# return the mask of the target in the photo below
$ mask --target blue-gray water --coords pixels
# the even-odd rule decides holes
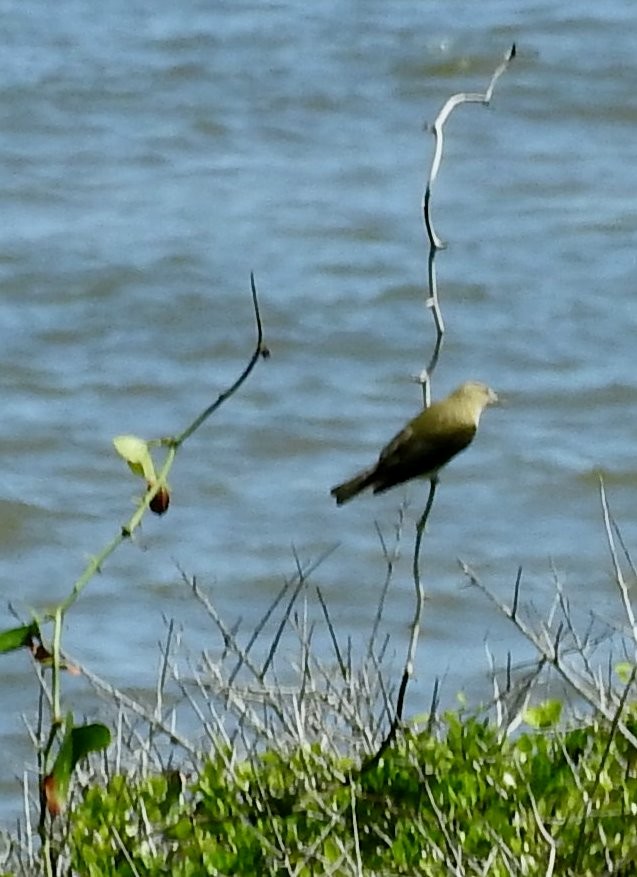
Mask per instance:
[[[255,270],[271,359],[260,364],[241,391],[185,445],[171,476],[173,502],[167,518],[148,520],[137,540],[112,558],[69,614],[64,644],[77,658],[121,688],[152,688],[165,617],[176,618],[192,653],[219,640],[181,581],[177,564],[208,588],[228,621],[259,619],[299,556],[309,561],[339,543],[315,574],[343,637],[368,632],[385,575],[374,521],[390,538],[404,490],[335,509],[328,487],[368,462],[419,405],[420,389],[410,378],[422,369],[433,343],[432,321],[422,305],[427,262],[419,203],[433,145],[424,125],[455,90],[481,90],[513,40],[519,56],[499,83],[491,107],[462,106],[446,127],[446,154],[432,204],[438,230],[450,246],[436,260],[447,336],[433,386],[438,396],[468,377],[486,380],[506,397],[507,406],[487,412],[475,445],[444,473],[422,559],[428,603],[409,709],[426,709],[434,675],[444,676],[447,700],[463,687],[473,701],[487,694],[484,636],[499,659],[524,647],[477,593],[464,589],[456,558],[465,558],[502,597],[508,596],[519,564],[525,568],[523,598],[544,607],[551,594],[554,563],[576,607],[620,621],[601,523],[595,472],[603,467],[613,508],[629,545],[637,546],[636,216],[636,77],[633,8],[623,3],[390,3],[203,2],[21,3],[2,0],[4,46],[0,58],[0,379],[1,395],[0,572],[4,598],[0,625],[12,626],[9,601],[24,617],[64,597],[88,558],[107,542],[130,513],[137,486],[111,448],[112,436],[129,431],[150,437],[176,432],[233,380],[248,359],[254,340],[248,272]],[[2,812],[17,810],[21,767],[33,758],[20,715],[34,716],[37,689],[25,653],[2,658]],[[411,488],[401,557],[388,599],[386,625],[400,660],[412,611],[410,551],[424,488]],[[65,679],[65,698],[78,714],[98,715],[82,680]]]

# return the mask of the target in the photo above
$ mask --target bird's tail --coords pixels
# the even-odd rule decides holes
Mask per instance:
[[[374,479],[375,467],[362,471],[351,479],[331,489],[330,494],[335,497],[336,501],[339,506],[345,503],[367,488],[372,484]]]

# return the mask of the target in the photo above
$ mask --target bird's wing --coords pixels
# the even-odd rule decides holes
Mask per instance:
[[[379,481],[397,483],[419,475],[421,476],[436,472],[458,453],[467,447],[475,435],[476,429],[474,423],[453,429],[429,430],[426,436],[415,435],[411,425],[406,426],[381,452],[376,470]]]

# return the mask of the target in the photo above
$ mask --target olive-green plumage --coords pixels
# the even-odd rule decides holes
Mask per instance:
[[[442,467],[469,445],[476,433],[480,418],[485,407],[498,401],[496,393],[485,384],[469,380],[445,398],[432,404],[413,419],[389,443],[382,451],[376,464],[330,490],[339,506],[371,486],[374,493],[380,493],[415,477],[435,478]]]

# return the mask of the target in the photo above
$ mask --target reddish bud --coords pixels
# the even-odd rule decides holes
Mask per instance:
[[[170,495],[166,486],[162,486],[150,502],[149,507],[156,515],[163,515],[168,509],[170,502]]]

